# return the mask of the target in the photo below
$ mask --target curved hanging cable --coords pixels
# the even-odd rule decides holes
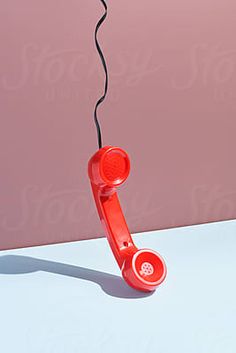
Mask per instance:
[[[94,119],[97,131],[98,144],[99,148],[99,150],[102,146],[102,137],[101,130],[97,114],[97,110],[99,106],[105,99],[107,93],[108,87],[108,72],[106,62],[97,38],[98,31],[100,27],[105,20],[107,16],[107,5],[105,1],[104,0],[100,0],[102,3],[105,9],[105,11],[103,15],[98,22],[95,29],[95,44],[101,60],[104,69],[105,75],[104,93],[103,94],[97,102],[95,106],[94,115]]]

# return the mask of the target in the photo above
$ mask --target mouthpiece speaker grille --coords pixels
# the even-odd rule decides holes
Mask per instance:
[[[127,167],[127,162],[126,155],[124,155],[119,151],[109,151],[105,156],[103,162],[103,172],[106,178],[111,182],[115,182],[115,181],[123,179],[126,175],[128,166]]]

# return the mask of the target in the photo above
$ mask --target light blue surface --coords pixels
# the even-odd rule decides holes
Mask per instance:
[[[236,221],[230,221],[198,226],[144,233],[133,237],[138,247],[150,247],[159,252],[167,262],[168,274],[165,282],[154,294],[147,296],[134,291],[125,285],[105,239],[78,242],[74,243],[0,252],[0,353],[114,353],[118,352],[133,353],[236,353]]]

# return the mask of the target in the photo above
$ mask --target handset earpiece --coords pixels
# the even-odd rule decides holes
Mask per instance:
[[[137,290],[146,291],[153,291],[165,279],[166,273],[166,267],[164,261],[159,254],[152,250],[146,249],[138,250],[133,241],[126,223],[118,198],[116,191],[116,187],[122,184],[128,177],[130,169],[130,162],[127,153],[119,147],[106,146],[98,150],[90,160],[88,166],[88,172],[96,204],[101,221],[105,229],[109,243],[117,262],[122,272],[123,277],[128,284]]]

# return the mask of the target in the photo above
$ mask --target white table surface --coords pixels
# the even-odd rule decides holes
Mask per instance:
[[[168,272],[166,280],[154,294],[148,295],[134,291],[123,282],[106,240],[102,239],[0,252],[0,353],[111,353],[115,352],[136,353],[236,353],[236,221],[229,221],[204,225],[143,233],[133,236],[137,246],[155,249],[163,256],[167,264]]]

